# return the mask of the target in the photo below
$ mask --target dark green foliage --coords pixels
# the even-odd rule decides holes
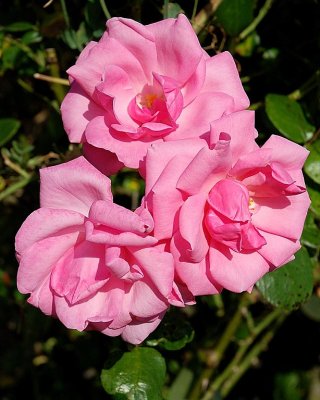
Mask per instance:
[[[166,367],[165,362],[160,353],[153,349],[144,347],[137,347],[130,352],[124,353],[120,359],[110,368],[106,368],[102,370],[101,378],[102,384],[106,392],[110,394],[115,395],[115,399],[144,400],[150,399],[161,400],[162,398],[161,392],[165,379]]]
[[[0,400],[16,400],[26,396],[36,400],[139,399],[195,400],[203,398],[208,383],[219,382],[210,399],[313,400],[320,381],[318,368],[320,320],[319,288],[320,284],[319,254],[320,248],[320,105],[319,101],[320,3],[315,0],[222,0],[216,10],[218,2],[209,0],[168,2],[160,0],[67,0],[54,0],[44,9],[45,2],[14,0],[1,3],[0,22],[0,204]],[[102,3],[106,4],[111,15],[132,18],[147,24],[162,19],[164,11],[171,18],[183,11],[190,19],[196,4],[195,21],[203,15],[198,37],[210,56],[227,49],[234,55],[244,85],[255,113],[260,145],[272,134],[280,134],[306,147],[311,152],[304,168],[308,190],[312,201],[302,236],[303,247],[292,262],[261,279],[251,295],[227,293],[199,299],[196,305],[182,311],[177,308],[170,310],[158,328],[141,347],[131,347],[118,338],[111,338],[95,332],[77,332],[68,330],[58,321],[46,316],[26,303],[26,296],[20,295],[16,288],[17,263],[14,252],[14,236],[26,216],[39,206],[39,168],[64,162],[81,154],[81,146],[69,144],[62,125],[59,106],[69,87],[36,79],[34,73],[66,79],[66,69],[74,63],[79,53],[89,40],[98,40],[104,31],[106,18]],[[135,171],[125,170],[111,178],[116,201],[129,208],[135,208],[144,191],[144,182]],[[242,369],[246,372],[230,394],[223,394],[227,383]],[[259,357],[267,345],[269,351],[262,356],[258,369],[248,369],[257,364],[256,349]],[[289,324],[285,323],[277,334],[280,322],[292,308]],[[264,17],[254,25],[262,9]],[[294,354],[295,364],[291,363],[290,354]],[[268,342],[268,334],[276,338]]]
[[[306,119],[299,103],[283,95],[271,94],[266,95],[266,112],[270,120],[278,130],[282,134],[289,139],[298,143],[304,143],[312,138],[315,128]]]
[[[291,310],[300,306],[300,304],[306,302],[311,295],[313,286],[312,265],[307,250],[303,248],[295,254],[295,259],[276,271],[273,272],[266,275],[258,281],[257,286],[265,299],[274,306],[283,308],[287,310]]]

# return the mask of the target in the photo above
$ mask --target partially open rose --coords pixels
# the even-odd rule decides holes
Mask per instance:
[[[152,214],[154,219],[154,235],[160,240],[171,240],[171,251],[174,256],[177,282],[186,285],[193,295],[214,294],[225,288],[235,292],[249,290],[265,273],[284,264],[292,259],[294,254],[300,247],[299,241],[310,202],[305,186],[301,169],[308,154],[306,149],[281,137],[272,136],[260,149],[254,141],[255,135],[253,115],[250,111],[242,111],[222,118],[211,126],[209,145],[203,140],[186,140],[182,142],[154,144],[148,152],[146,160],[147,172],[145,206]]]
[[[151,216],[146,210],[140,209],[133,212],[113,203],[110,188],[110,180],[99,172],[82,157],[58,166],[42,169],[41,174],[41,208],[32,213],[23,224],[16,236],[16,251],[20,263],[17,282],[20,292],[31,294],[28,301],[48,315],[56,316],[69,328],[81,330],[94,329],[111,336],[121,335],[127,341],[138,345],[159,324],[171,301],[175,305],[182,305],[181,296],[178,290],[173,287],[173,256],[156,245],[157,240],[148,234],[153,228],[153,221]]]
[[[209,130],[210,122],[218,119],[222,116],[248,107],[249,101],[244,91],[232,56],[226,52],[210,58],[202,48],[187,18],[182,14],[176,19],[167,19],[150,25],[144,26],[132,20],[121,18],[112,18],[107,23],[107,30],[98,43],[90,42],[80,55],[77,63],[68,70],[71,82],[71,89],[63,101],[61,109],[64,126],[71,142],[85,142],[84,149],[86,157],[104,172],[115,172],[122,164],[136,169],[140,166],[151,143],[204,136]]]

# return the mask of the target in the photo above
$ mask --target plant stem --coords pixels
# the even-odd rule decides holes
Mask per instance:
[[[68,80],[66,79],[55,77],[38,73],[36,73],[32,76],[36,79],[46,81],[52,83],[61,84],[59,85],[69,86],[70,84]]]
[[[288,95],[288,98],[292,100],[299,100],[312,90],[319,85],[320,74],[320,70],[317,70],[311,78],[307,81],[298,89],[297,89]]]
[[[46,1],[48,2],[44,4],[43,7],[44,8],[46,8],[51,5],[54,0],[48,0],[50,1]]]
[[[251,350],[243,360],[242,362],[225,383],[222,387],[220,393],[223,399],[227,396],[236,384],[243,375],[251,366],[252,362],[261,352],[265,350],[269,343],[272,339],[277,329],[283,321],[286,315],[282,315],[277,322],[277,323],[273,330],[270,330],[253,346]]]
[[[266,1],[259,11],[258,15],[256,17],[239,35],[239,39],[242,40],[244,39],[254,31],[258,25],[267,14],[272,5],[274,1],[275,0],[266,0]]]
[[[273,322],[282,315],[283,311],[279,309],[275,309],[275,310],[267,315],[257,326],[253,328],[251,336],[250,336],[244,340],[238,349],[233,359],[224,370],[214,381],[211,385],[203,399],[204,400],[210,399],[213,395],[229,377],[233,375],[239,364],[249,348],[254,341],[260,334],[264,330]]]
[[[221,317],[225,315],[225,309],[223,300],[221,294],[216,294],[218,295],[213,295],[213,300],[215,305],[217,309],[217,313],[216,311],[217,316]]]
[[[218,7],[222,0],[210,0],[210,2],[202,9],[199,12],[192,20],[192,24],[195,31],[198,35],[201,32],[213,14]]]
[[[194,0],[194,5],[192,14],[191,19],[191,21],[194,21],[195,18],[198,5],[198,0]]]
[[[198,380],[194,386],[190,396],[190,400],[194,400],[198,399],[202,392],[203,388],[207,386],[209,382],[211,377],[218,366],[226,349],[232,340],[234,335],[240,324],[242,320],[243,313],[243,309],[249,304],[250,298],[247,294],[243,294],[237,309],[235,313],[229,322],[222,336],[218,342],[214,350],[210,356],[210,363],[211,365],[204,369]]]
[[[29,179],[30,175],[28,172],[23,169],[17,164],[16,164],[12,161],[10,159],[7,155],[6,152],[8,150],[2,149],[1,154],[4,160],[5,165],[12,169],[12,170],[16,172],[23,177],[27,179]]]
[[[169,8],[169,0],[164,0],[163,13],[163,19],[167,19],[168,18]]]
[[[34,91],[33,87],[26,82],[20,78],[19,79],[18,77],[17,82],[21,88],[22,87],[24,90],[40,99],[44,102],[50,107],[51,107],[58,113],[60,113],[60,110],[58,105],[55,100],[51,102],[47,97],[43,96],[38,93]]]
[[[60,0],[60,2],[62,10],[63,15],[67,28],[70,28],[70,20],[67,9],[66,5],[65,0]]]
[[[43,68],[44,66],[42,61],[37,55],[33,53],[32,49],[28,46],[20,41],[15,39],[8,36],[6,36],[4,40],[10,44],[13,44],[21,50],[32,60],[40,67]]]
[[[51,76],[60,79],[60,74],[58,60],[56,52],[57,51],[53,48],[49,48],[47,49],[46,50],[46,59],[50,73]],[[50,86],[55,95],[56,99],[60,105],[61,103],[64,98],[66,93],[65,89],[62,85],[61,87],[61,82],[58,83],[51,81]]]
[[[250,296],[247,294],[243,294],[236,312],[228,324],[225,330],[214,351],[215,355],[215,367],[218,366],[227,347],[233,338],[233,337],[241,322],[243,315],[243,310],[247,307],[250,302]]]
[[[22,188],[26,186],[32,179],[33,178],[31,174],[29,177],[26,177],[12,184],[0,193],[0,201],[1,201],[10,195],[16,192],[17,190]]]
[[[111,18],[112,18],[112,17],[108,9],[104,0],[99,0],[100,2],[100,4],[105,16],[107,19],[107,20]]]
[[[260,108],[264,105],[264,102],[261,101],[259,102],[254,103],[249,106],[249,110],[256,110]]]

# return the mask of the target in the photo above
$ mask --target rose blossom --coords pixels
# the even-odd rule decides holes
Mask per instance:
[[[189,140],[156,144],[149,149],[146,159],[147,172],[145,206],[152,214],[154,219],[154,235],[160,240],[171,240],[171,250],[175,260],[176,282],[185,284],[193,295],[215,294],[223,288],[236,292],[248,290],[266,273],[290,261],[300,246],[299,241],[310,200],[306,191],[301,169],[308,154],[306,149],[281,137],[273,135],[260,149],[254,141],[256,134],[254,128],[253,113],[249,111],[241,111],[222,118],[211,124],[210,145],[204,140]]]
[[[67,71],[70,77],[71,89],[63,101],[61,109],[64,126],[71,142],[83,142],[86,157],[105,173],[115,172],[123,164],[129,167],[139,168],[151,143],[203,136],[209,131],[210,122],[218,119],[222,116],[248,107],[249,101],[244,91],[232,56],[227,52],[211,57],[202,49],[194,32],[187,18],[182,14],[176,19],[168,19],[144,26],[132,20],[123,18],[112,18],[107,23],[107,30],[98,42],[91,41],[82,52],[74,66]]]
[[[110,187],[110,180],[99,172],[82,157],[67,163],[41,170],[41,208],[33,212],[25,221],[16,236],[16,251],[20,263],[17,282],[19,291],[23,293],[31,293],[28,302],[42,310],[45,314],[56,316],[69,328],[81,330],[94,329],[111,336],[121,335],[125,340],[135,344],[140,343],[152,331],[156,328],[168,307],[170,302],[176,305],[183,305],[179,291],[173,288],[173,260],[171,255],[155,244],[157,240],[148,234],[153,228],[153,221],[149,212],[140,208],[133,212],[113,203]]]

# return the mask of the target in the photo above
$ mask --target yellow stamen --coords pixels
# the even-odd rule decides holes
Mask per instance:
[[[254,211],[256,206],[256,205],[255,201],[251,198],[249,198],[249,209],[250,211]]]
[[[158,96],[155,94],[147,94],[143,96],[140,102],[141,105],[145,107],[150,108],[152,107],[153,103]]]

